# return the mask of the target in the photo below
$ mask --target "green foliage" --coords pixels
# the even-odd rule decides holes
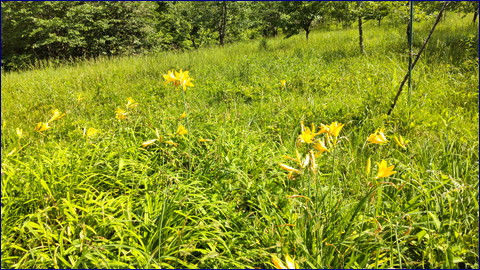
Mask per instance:
[[[406,2],[382,1],[341,2],[333,1],[316,2],[300,1],[265,2],[229,1],[204,2],[190,1],[130,2],[114,1],[106,2],[98,1],[84,2],[28,1],[26,2],[2,2],[2,58],[5,70],[14,70],[25,69],[41,65],[44,60],[61,63],[73,62],[77,59],[94,58],[100,56],[125,55],[172,50],[188,50],[264,37],[273,37],[282,34],[287,38],[304,31],[307,39],[313,29],[331,29],[340,25],[345,28],[351,27],[358,18],[377,21],[379,26],[383,20],[396,27],[408,21],[408,7]],[[415,4],[415,20],[420,21],[431,18],[440,9],[441,3],[421,2]],[[451,2],[448,10],[467,14],[474,12],[474,22],[476,19],[477,5],[473,2]]]
[[[137,53],[149,48],[155,43],[150,37],[153,30],[152,24],[153,16],[151,7],[152,3],[144,2],[61,2],[44,1],[46,2],[2,2],[2,57],[7,69],[21,68],[27,66],[37,60],[56,58],[65,59],[72,57],[90,57],[102,55],[115,55],[129,53]]]
[[[290,254],[301,268],[478,268],[478,89],[477,28],[466,18],[451,14],[439,28],[413,72],[413,88],[410,107],[406,105],[407,96],[402,96],[390,119],[384,116],[406,70],[407,59],[404,27],[378,26],[374,20],[365,23],[365,43],[369,55],[358,53],[356,29],[312,32],[307,43],[303,37],[277,38],[227,44],[222,48],[207,47],[192,51],[105,58],[54,67],[48,61],[40,68],[23,72],[2,73],[2,268],[272,268],[271,254]],[[282,156],[295,157],[297,149],[304,159],[311,146],[298,143],[300,121],[317,126],[337,121],[345,124],[335,149],[316,158],[317,170],[305,170],[290,180],[278,163],[298,164]],[[194,85],[185,92],[164,83],[162,75],[181,68],[190,72]],[[49,121],[53,108],[66,112],[66,116],[50,123],[52,128],[40,133],[34,130],[36,123]],[[382,145],[367,144],[365,139],[379,128],[384,128],[389,143]],[[382,159],[395,166],[393,176],[376,179],[377,165]],[[126,97],[133,97],[140,105],[129,109],[126,120],[115,119],[115,109],[126,108]],[[426,38],[431,25],[429,21],[413,25],[417,39]],[[409,141],[405,149],[394,143],[394,137],[400,135]],[[174,134],[180,124],[190,131],[184,135]],[[97,128],[100,133],[86,137],[87,128]],[[158,138],[150,147],[142,147],[142,142]],[[370,171],[365,170],[368,158],[372,165]]]
[[[322,17],[327,16],[327,12],[328,4],[323,2],[310,1],[286,1],[282,3],[281,9],[287,16],[284,21],[284,27],[286,34],[286,38],[299,33],[300,30],[304,30],[306,34],[306,39],[308,39],[308,36],[312,28],[314,21]]]

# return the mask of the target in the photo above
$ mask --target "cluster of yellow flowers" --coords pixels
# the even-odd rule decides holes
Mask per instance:
[[[188,86],[189,87],[194,87],[193,83],[190,81],[194,80],[189,76],[189,71],[182,71],[182,69],[178,72],[175,70],[171,70],[167,72],[168,73],[163,75],[165,81],[166,79],[165,84],[172,82],[174,86],[182,86],[184,91],[186,91]]]
[[[163,76],[165,80],[165,84],[172,83],[175,87],[180,86],[186,91],[187,87],[194,87],[193,83],[190,81],[194,80],[189,76],[189,71],[183,71],[181,68],[180,71],[172,70],[168,71],[166,75],[165,73]],[[156,130],[156,134],[157,138],[148,140],[142,143],[141,147],[146,148],[152,145],[156,142],[161,142],[178,147],[178,143],[176,143],[171,140],[164,140],[163,136],[159,136],[158,130]],[[187,129],[183,124],[179,124],[175,133],[176,134],[166,134],[169,136],[181,136],[186,135],[189,133]],[[187,112],[183,112],[178,118],[179,121],[187,117]],[[209,142],[213,140],[209,139],[204,139],[202,138],[197,140],[200,142]],[[176,119],[174,118],[168,118],[171,119]]]
[[[385,144],[389,142],[386,137],[384,133],[385,132],[383,128],[379,129],[368,137],[367,141],[374,144]],[[401,135],[397,136],[398,135],[394,135],[394,139],[397,145],[402,148],[405,149],[409,141],[404,139]]]
[[[126,110],[121,108],[117,108],[115,111],[115,118],[121,120],[123,120],[127,118],[127,114],[130,112],[127,110],[135,108],[139,105],[138,104],[133,98],[129,97],[127,99]]]
[[[285,258],[286,266],[276,255],[272,255],[272,261],[274,265],[275,265],[277,269],[297,269],[298,267],[298,266],[292,258],[287,254],[286,253]]]
[[[378,166],[378,170],[377,174],[376,179],[390,176],[396,173],[396,171],[393,171],[394,165],[389,166],[385,160],[380,161],[382,162],[376,162]],[[385,135],[385,131],[382,127],[382,129],[378,129],[372,134],[367,138],[367,142],[374,144],[378,144],[383,145],[389,142]],[[404,139],[401,135],[398,136],[394,135],[394,139],[397,145],[405,150],[409,141]],[[371,163],[370,158],[367,161],[367,166],[366,170],[368,175],[370,172],[370,165]]]
[[[37,123],[34,130],[40,133],[47,130],[51,128],[50,123],[56,120],[58,120],[62,118],[67,114],[65,113],[61,113],[58,109],[54,109],[52,112],[53,115],[52,116],[47,122],[41,122]]]
[[[298,137],[298,142],[302,143],[311,144],[313,149],[310,149],[304,160],[301,158],[301,154],[296,149],[296,159],[288,156],[283,156],[286,158],[296,162],[301,169],[308,168],[315,174],[316,172],[316,158],[318,158],[321,153],[330,151],[327,147],[335,147],[337,144],[339,135],[344,125],[337,122],[333,122],[329,125],[322,124],[317,133],[315,125],[312,122],[311,127],[305,127],[303,121],[301,123],[301,133]],[[301,170],[294,168],[280,162],[279,166],[288,172],[287,179],[294,179],[295,174],[300,174]],[[316,137],[321,134],[326,134],[323,138]],[[317,149],[317,152],[313,151]]]
[[[310,168],[313,173],[316,173],[316,159],[321,153],[330,152],[331,148],[337,145],[340,132],[345,125],[334,121],[329,125],[321,125],[318,131],[312,122],[311,127],[305,127],[303,121],[301,123],[301,133],[298,137],[298,142],[302,143],[311,144],[313,149],[310,150],[303,160],[300,153],[296,149],[296,158],[285,156],[283,157],[296,162],[301,169],[298,169],[282,163],[278,163],[280,167],[288,172],[287,177],[294,180],[295,174],[300,174],[304,168]],[[377,162],[378,168],[378,172],[376,178],[380,178],[387,177],[397,172],[393,171],[394,165],[389,166],[385,160],[380,161],[382,162]],[[367,142],[374,144],[386,144],[389,142],[384,133],[384,129],[379,129],[367,138]],[[398,146],[405,149],[409,141],[406,141],[401,135],[397,136],[395,134],[394,139]],[[370,159],[368,159],[367,166],[367,175],[370,171]],[[326,134],[326,136],[322,138],[317,137],[321,134]]]
[[[90,127],[91,128],[86,129],[85,127],[83,135],[88,139],[90,137],[92,137],[100,133],[100,130]]]
[[[301,131],[297,141],[312,146],[313,149],[310,149],[304,159],[296,148],[296,158],[285,156],[283,157],[296,162],[299,167],[298,169],[282,163],[278,163],[280,167],[288,172],[287,177],[289,179],[294,179],[296,174],[301,174],[303,169],[308,168],[315,174],[316,172],[316,158],[324,152],[329,152],[336,147],[339,141],[340,133],[345,124],[333,122],[329,125],[321,125],[318,131],[315,125],[312,122],[311,127],[305,127],[303,121],[301,123]],[[394,165],[388,165],[387,161],[383,160],[381,162],[377,162],[378,167],[378,171],[375,179],[389,177],[397,172],[393,171]],[[272,261],[277,269],[294,269],[298,267],[292,258],[287,254],[285,257],[286,265],[275,255],[272,256]],[[367,138],[367,142],[374,144],[386,144],[389,142],[384,132],[384,129],[379,129]],[[408,143],[401,135],[397,136],[395,134],[394,139],[398,146],[405,149]],[[369,157],[367,161],[367,175],[370,174],[371,161]],[[325,137],[320,138],[319,134],[325,134]],[[300,195],[293,195],[296,196],[305,197]]]

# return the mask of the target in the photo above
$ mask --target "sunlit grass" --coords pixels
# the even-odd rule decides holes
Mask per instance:
[[[269,39],[261,46],[255,41],[187,52],[83,61],[69,66],[54,67],[47,64],[36,70],[2,75],[2,268],[268,268],[279,267],[328,268],[478,268],[478,193],[478,68],[469,46],[470,35],[476,35],[476,28],[453,16],[439,26],[425,55],[414,70],[411,108],[406,105],[406,96],[402,96],[391,117],[385,116],[406,69],[406,45],[403,38],[404,28],[365,26],[365,55],[358,53],[356,29],[312,32],[307,43],[301,35],[286,39]],[[430,23],[418,25],[417,37],[426,36]]]

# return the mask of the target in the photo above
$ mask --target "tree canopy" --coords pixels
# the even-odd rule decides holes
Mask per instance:
[[[102,55],[132,54],[155,50],[185,50],[263,37],[270,37],[282,34],[286,38],[303,32],[307,40],[313,28],[327,24],[335,24],[347,27],[358,21],[375,20],[380,24],[385,17],[390,16],[400,23],[406,23],[408,1],[397,2],[389,1],[379,2],[365,0],[361,3],[328,1],[315,2],[305,1],[260,2],[238,1],[217,1],[207,2],[185,1],[137,2],[121,1],[13,1],[2,3],[2,65],[5,70],[26,68],[36,60],[49,59],[71,59],[81,57],[87,58]],[[454,2],[450,7],[451,11],[475,14],[475,22],[478,7],[477,2]],[[417,12],[426,16],[439,10],[441,3],[425,1],[416,3]]]

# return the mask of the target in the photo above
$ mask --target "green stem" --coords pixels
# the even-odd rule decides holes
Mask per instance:
[[[375,217],[380,216],[381,212],[380,211],[382,200],[383,188],[380,183],[377,189],[377,198],[375,208]]]
[[[159,236],[158,247],[158,256],[159,264],[161,264],[161,254],[162,238],[162,234],[163,224],[165,209],[167,195],[166,193],[168,192],[168,188],[166,188],[164,192],[164,194],[162,206],[162,210],[160,220],[160,225],[158,229]]]
[[[184,109],[186,114],[185,121],[186,128],[189,133],[191,132],[190,129],[188,118],[189,118],[188,108],[186,98],[186,91],[182,91],[183,95],[184,103]],[[188,173],[187,178],[190,178],[191,174],[191,167],[192,169],[191,163],[192,159],[191,158],[191,146],[189,141],[188,143],[187,149],[188,157]],[[187,136],[189,135],[188,133]]]

